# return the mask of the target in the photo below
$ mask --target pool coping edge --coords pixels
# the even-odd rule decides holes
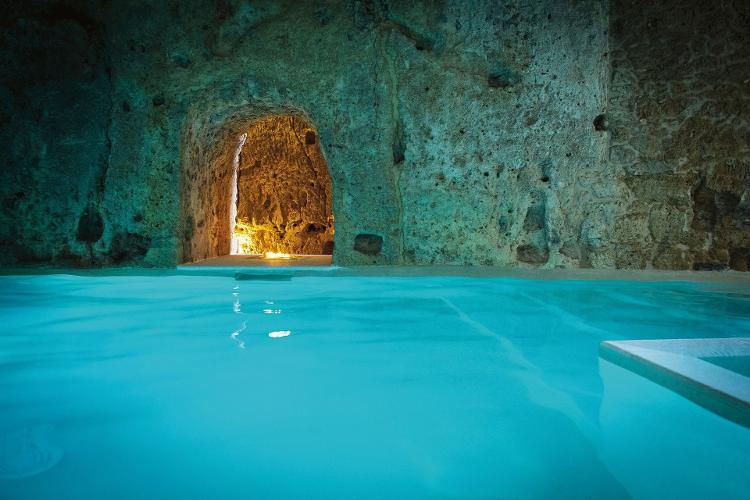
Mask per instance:
[[[646,378],[737,424],[750,428],[750,378],[702,359],[699,357],[725,357],[750,355],[750,338],[737,338],[716,339],[675,339],[653,340],[603,341],[599,347],[599,355],[603,359]]]

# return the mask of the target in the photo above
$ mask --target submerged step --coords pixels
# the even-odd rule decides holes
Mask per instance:
[[[750,428],[750,378],[745,375],[750,357],[750,338],[706,338],[700,339],[636,340],[630,341],[605,341],[600,344],[600,357],[646,378],[677,393],[703,407],[736,423]]]

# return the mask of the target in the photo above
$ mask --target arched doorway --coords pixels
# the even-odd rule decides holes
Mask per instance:
[[[293,110],[288,113],[269,112],[259,115],[255,107],[217,113],[195,112],[186,123],[181,140],[181,213],[179,235],[182,241],[178,258],[179,263],[207,262],[211,259],[228,257],[212,265],[241,265],[246,259],[233,259],[230,254],[265,254],[272,252],[296,255],[332,255],[334,228],[332,182],[327,163],[320,146],[318,133],[306,116]],[[330,263],[329,258],[314,259],[315,265]]]
[[[316,130],[302,118],[292,115],[274,116],[254,121],[239,139],[233,164],[230,228],[231,237],[230,254],[244,254],[331,255],[333,251],[334,218],[332,208],[332,185],[326,162],[321,150]]]

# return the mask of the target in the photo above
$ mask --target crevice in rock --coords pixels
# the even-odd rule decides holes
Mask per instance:
[[[105,160],[101,167],[97,182],[97,200],[100,205],[103,201],[106,185],[106,178],[110,167],[113,147],[111,132],[113,127],[114,117],[114,86],[111,67],[107,66],[105,72],[107,78],[109,95],[107,115],[108,115],[107,125],[104,132],[105,136]]]
[[[694,230],[710,231],[714,228],[717,218],[717,207],[715,201],[715,195],[714,191],[707,187],[705,177],[703,177],[694,189],[692,193],[693,209],[693,219],[691,225]]]
[[[392,142],[392,152],[394,165],[398,165],[404,161],[406,150],[406,143],[402,123],[399,119],[394,126],[394,136]]]
[[[392,19],[388,19],[385,23],[387,27],[393,27],[398,32],[408,39],[413,43],[416,50],[421,51],[435,51],[436,47],[436,42],[427,36],[417,33],[416,31],[404,24],[396,21]]]
[[[387,77],[386,84],[388,95],[390,115],[390,121],[393,125],[392,150],[393,160],[391,169],[393,184],[393,192],[397,203],[399,231],[399,238],[397,252],[401,259],[404,234],[404,219],[400,180],[401,172],[399,166],[405,160],[406,146],[406,141],[403,124],[400,115],[398,91],[398,77],[395,65],[395,55],[391,53],[390,40],[390,35],[380,33],[380,46],[381,56]]]

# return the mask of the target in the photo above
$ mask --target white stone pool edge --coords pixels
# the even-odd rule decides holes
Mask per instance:
[[[723,285],[750,286],[750,272],[726,271],[690,271],[599,269],[547,269],[510,267],[446,265],[399,265],[355,266],[323,265],[305,265],[309,262],[293,260],[281,262],[263,263],[251,265],[235,265],[230,261],[217,266],[205,261],[201,265],[185,264],[170,268],[119,267],[93,268],[18,267],[12,268],[0,268],[0,275],[8,276],[27,275],[48,275],[61,274],[81,276],[170,276],[177,275],[234,277],[236,273],[257,275],[282,274],[293,276],[398,277],[408,278],[431,277],[501,278],[540,281],[612,281],[635,282],[690,282]]]
[[[447,276],[479,278],[502,278],[549,281],[627,281],[650,282],[670,282],[677,281],[706,283],[750,285],[750,272],[724,271],[678,271],[644,270],[580,269],[536,269],[483,266],[433,265],[353,266],[314,266],[296,265],[292,262],[286,265],[248,266],[223,265],[219,266],[204,265],[200,266],[188,265],[180,265],[173,270],[180,274],[198,274],[231,276],[236,273],[251,274],[262,274],[281,273],[296,276],[309,276],[422,277]]]
[[[607,341],[601,343],[599,351],[600,357],[653,381],[677,393],[699,405],[736,423],[750,428],[750,378],[702,359],[707,358],[745,356],[750,356],[750,338],[739,338],[671,339],[657,340]]]

